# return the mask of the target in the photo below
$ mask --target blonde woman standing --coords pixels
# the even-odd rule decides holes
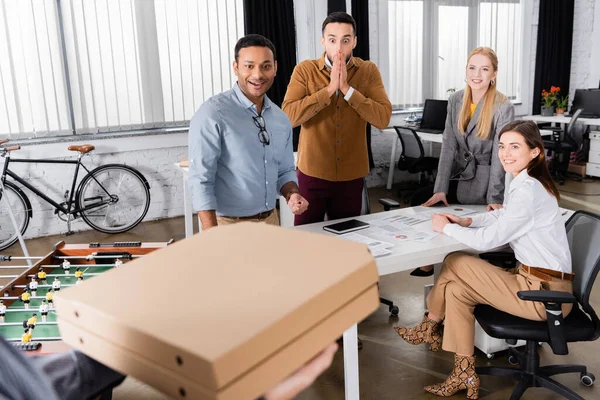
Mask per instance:
[[[478,47],[470,53],[466,67],[466,88],[451,95],[448,104],[448,110],[435,186],[421,189],[414,194],[411,200],[411,206],[423,205],[429,207],[441,202],[447,206],[451,203],[457,204],[487,204],[488,211],[500,208],[504,197],[504,184],[505,174],[498,157],[498,134],[506,124],[514,120],[514,107],[507,97],[497,91],[498,59],[493,49],[486,47]],[[433,265],[415,269],[410,275],[417,276],[429,276],[433,274]]]

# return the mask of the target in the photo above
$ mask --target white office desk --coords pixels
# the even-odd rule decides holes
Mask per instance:
[[[548,116],[532,115],[520,117],[524,120],[529,120],[539,122],[541,122],[567,124],[571,121],[571,117],[562,115]],[[594,126],[600,126],[600,118],[578,118],[577,122],[585,125]]]
[[[388,134],[392,134],[395,136],[394,143],[391,149],[390,159],[390,163],[387,182],[386,188],[389,190],[392,188],[393,180],[396,164],[396,156],[397,148],[400,143],[400,139],[399,139],[395,130],[393,127],[388,127],[381,131]],[[425,152],[428,156],[432,156],[433,150],[433,143],[442,143],[443,134],[435,134],[423,132],[419,132],[417,128],[407,127],[415,130],[417,134],[422,141],[427,143],[427,146]]]
[[[174,163],[174,166],[182,172],[183,185],[184,207],[184,215],[185,237],[190,237],[194,234],[193,225],[193,212],[191,200],[189,192],[188,182],[189,174],[189,167],[183,167],[178,163]],[[284,198],[280,196],[280,212],[279,214],[281,226],[288,227],[292,227],[293,225],[294,217],[291,211],[287,205]],[[297,165],[297,152],[294,152],[294,161]]]
[[[394,173],[396,168],[396,158],[397,148],[400,143],[400,141],[394,128],[393,127],[389,127],[381,131],[383,132],[395,135],[395,139],[391,149],[389,170],[386,188],[390,191],[392,189]],[[411,129],[414,129],[421,140],[427,143],[425,150],[426,155],[432,157],[433,155],[433,143],[443,143],[443,134],[436,134],[424,132],[421,132],[414,128]],[[545,130],[541,130],[541,135],[546,136],[551,135],[553,131]],[[549,117],[541,117],[544,118],[551,118]]]
[[[473,249],[444,234],[439,235],[427,243],[421,243],[409,241],[401,243],[396,240],[383,236],[365,235],[364,231],[356,231],[363,235],[397,244],[392,250],[392,254],[387,256],[376,259],[377,268],[380,276],[408,270],[427,265],[441,263],[448,254],[458,251],[464,251],[475,254],[480,253]],[[357,324],[344,332],[344,365],[346,400],[352,400],[359,399],[359,382],[357,336]],[[360,216],[355,218],[366,222],[392,215],[412,215],[427,209],[419,206],[386,212]],[[353,218],[347,218],[334,221],[329,221],[300,226],[294,228],[305,231],[335,236],[335,234],[323,230],[323,226]],[[415,226],[417,230],[431,231],[431,222],[427,221]],[[465,207],[481,212],[485,211],[486,206],[480,205],[466,205]],[[572,215],[574,211],[562,209],[565,222]]]
[[[398,244],[392,249],[392,254],[387,256],[376,259],[379,276],[413,269],[418,267],[442,262],[447,255],[456,251],[463,251],[476,252],[465,245],[445,235],[441,234],[427,243],[419,243],[410,241],[402,243],[394,239],[377,236],[368,236],[381,240]],[[357,325],[354,325],[344,333],[344,367],[346,400],[359,400],[359,382],[357,336]],[[366,222],[392,215],[412,215],[426,208],[420,207],[407,208],[380,213],[365,215],[356,218]],[[347,218],[334,221],[328,221],[295,227],[295,229],[329,235],[336,235],[323,230],[323,226],[336,222],[347,220],[353,218]],[[427,221],[414,227],[419,230],[431,230],[431,222]],[[464,206],[481,212],[485,211],[485,206]],[[356,232],[364,235],[364,230]]]

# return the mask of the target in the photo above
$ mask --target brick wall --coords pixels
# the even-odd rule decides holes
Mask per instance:
[[[183,215],[183,182],[181,173],[174,164],[187,155],[186,134],[170,134],[163,137],[151,136],[145,140],[158,142],[151,146],[138,144],[139,150],[132,151],[123,144],[133,140],[124,138],[108,140],[89,141],[97,147],[92,156],[83,158],[85,165],[91,170],[97,166],[112,163],[122,163],[138,169],[146,178],[150,185],[151,204],[145,220],[150,220]],[[27,164],[13,163],[10,168],[51,198],[62,202],[65,191],[70,190],[72,175],[75,165]],[[27,238],[65,233],[68,226],[54,214],[54,209],[27,189],[23,189],[32,204],[33,216],[25,236]],[[67,151],[67,146],[73,142],[48,145],[24,146],[23,150],[13,153],[13,157],[30,158],[76,159],[76,153]],[[74,231],[91,229],[79,218],[71,225]],[[80,169],[78,183],[87,173]],[[123,151],[115,150],[123,147]]]

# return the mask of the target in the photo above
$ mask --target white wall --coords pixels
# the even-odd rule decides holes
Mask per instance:
[[[570,88],[570,103],[571,103],[576,89],[581,88],[598,87],[598,79],[592,80],[592,58],[595,47],[596,58],[600,48],[600,42],[593,45],[593,31],[600,26],[600,22],[595,21],[595,9],[600,8],[598,4],[597,0],[575,0],[573,41]],[[596,64],[595,71],[600,71],[600,64]],[[594,34],[598,35],[598,31]]]
[[[84,157],[84,163],[90,170],[97,166],[110,163],[123,163],[138,169],[146,178],[150,184],[151,204],[145,220],[150,220],[183,215],[183,183],[181,174],[174,164],[183,158],[187,158],[187,133],[174,133],[170,134],[98,140],[25,146],[20,150],[12,153],[13,158],[76,159],[76,153],[68,151],[67,147],[72,144],[92,144],[96,146],[91,156]],[[69,190],[74,169],[73,165],[27,164],[13,163],[9,167],[34,186],[41,189],[46,195],[61,203],[65,191]],[[25,236],[26,238],[66,233],[67,229],[66,223],[58,219],[50,205],[33,194],[28,189],[24,189],[32,204],[33,216]],[[90,229],[82,220],[78,220],[71,226],[74,231]],[[80,170],[78,181],[86,174],[85,170]]]
[[[591,39],[590,43],[591,47],[591,57],[589,65],[589,74],[587,87],[598,87],[600,79],[600,1],[596,0],[595,3],[593,27],[593,31],[591,35]]]

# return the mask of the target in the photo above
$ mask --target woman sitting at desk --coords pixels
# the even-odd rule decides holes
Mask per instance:
[[[420,324],[413,328],[393,328],[406,342],[413,344],[428,343],[434,352],[440,348],[455,353],[454,369],[445,382],[425,387],[425,390],[438,396],[450,396],[461,390],[467,390],[467,399],[477,399],[480,382],[474,368],[474,307],[478,304],[488,304],[502,311],[527,319],[541,321],[546,320],[546,312],[543,303],[520,300],[517,296],[517,291],[546,289],[572,293],[571,257],[564,224],[558,204],[559,193],[549,173],[544,154],[543,142],[536,124],[530,121],[516,121],[507,125],[499,135],[498,155],[505,171],[514,175],[503,208],[469,218],[462,218],[449,214],[437,214],[432,216],[433,229],[481,251],[489,250],[508,243],[513,249],[520,266],[514,270],[501,269],[477,257],[458,252],[446,257],[439,277],[427,298],[428,313]],[[572,305],[563,304],[563,317],[570,312]],[[442,345],[441,321],[445,321]]]
[[[514,106],[504,95],[497,91],[498,58],[493,50],[487,47],[478,47],[470,53],[466,68],[466,88],[454,94],[449,98],[446,123],[435,185],[418,190],[411,199],[411,206],[432,206],[442,201],[448,207],[448,202],[456,204],[488,204],[488,210],[499,208],[503,201],[505,175],[497,156],[497,136],[503,127],[514,119]],[[412,270],[412,276],[431,276],[433,272],[433,265]]]

